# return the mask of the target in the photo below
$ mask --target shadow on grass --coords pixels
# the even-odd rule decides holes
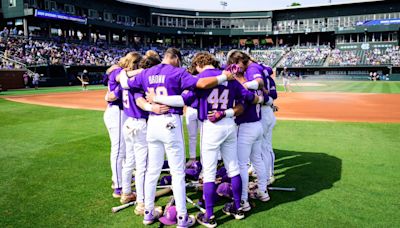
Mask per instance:
[[[272,200],[266,203],[256,200],[251,201],[257,205],[248,213],[246,213],[246,219],[251,217],[256,214],[264,212],[279,205],[296,201],[317,193],[323,190],[332,188],[333,184],[341,179],[342,160],[338,158],[324,153],[310,152],[301,152],[281,150],[275,149],[276,158],[275,165],[275,176],[277,179],[272,186],[287,187],[295,187],[297,192],[269,191]],[[224,223],[233,219],[231,216],[225,216],[221,210],[221,206],[218,206],[215,210],[218,225],[222,225]],[[220,205],[226,202],[225,200],[217,200],[217,205]],[[196,209],[191,208],[188,212],[193,213],[197,212]],[[200,197],[200,193],[195,193],[193,197]]]

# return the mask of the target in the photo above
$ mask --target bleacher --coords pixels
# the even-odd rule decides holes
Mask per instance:
[[[295,48],[290,51],[283,57],[284,59],[281,63],[280,67],[296,67],[319,66],[323,66],[324,63],[330,53],[330,49],[325,47],[320,46],[322,47],[300,48]]]
[[[251,54],[256,60],[264,63],[269,66],[274,67],[279,62],[282,57],[284,53],[284,50],[282,49],[272,49],[270,50],[255,50],[251,52]]]

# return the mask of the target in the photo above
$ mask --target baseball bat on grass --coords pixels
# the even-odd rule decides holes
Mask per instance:
[[[112,206],[112,211],[113,213],[117,213],[119,211],[134,205],[136,204],[136,201],[133,201],[119,206],[113,207]]]

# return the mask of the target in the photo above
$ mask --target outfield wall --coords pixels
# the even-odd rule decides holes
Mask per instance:
[[[12,70],[0,69],[0,83],[2,90],[15,89],[25,88],[24,87],[24,85],[23,74],[27,71],[23,70]]]

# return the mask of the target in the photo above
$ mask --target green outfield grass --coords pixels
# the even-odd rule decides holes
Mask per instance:
[[[257,206],[243,221],[234,221],[219,210],[216,212],[217,222],[223,227],[395,227],[400,227],[400,145],[399,124],[342,123],[295,121],[278,121],[274,134],[274,146],[277,158],[276,163],[276,186],[297,187],[297,192],[271,192],[271,201],[267,203],[255,202]],[[0,99],[0,142],[1,146],[0,159],[0,227],[134,227],[141,226],[141,218],[133,215],[133,207],[116,214],[111,214],[110,207],[118,205],[119,201],[111,197],[109,157],[109,139],[103,123],[102,112],[66,109],[31,105],[11,102]],[[189,191],[188,196],[194,197],[200,195]],[[167,198],[163,198],[157,202],[162,206]],[[189,206],[189,212],[194,213],[195,209]],[[217,209],[221,209],[221,203]]]
[[[295,92],[335,92],[358,93],[400,93],[400,81],[378,81],[374,82],[368,81],[318,81],[304,80],[300,81],[296,80],[291,80],[292,90]],[[279,91],[284,91],[282,84],[282,80],[278,78],[277,82]],[[316,83],[317,86],[307,86],[308,83]]]
[[[21,89],[11,90],[0,92],[0,98],[1,96],[20,95],[24,95],[45,94],[49,93],[66,92],[71,92],[82,91],[81,86],[62,86],[60,87],[40,87],[40,88],[36,90],[33,88],[25,89]],[[90,90],[96,90],[105,89],[108,88],[102,85],[91,85],[87,87]]]

